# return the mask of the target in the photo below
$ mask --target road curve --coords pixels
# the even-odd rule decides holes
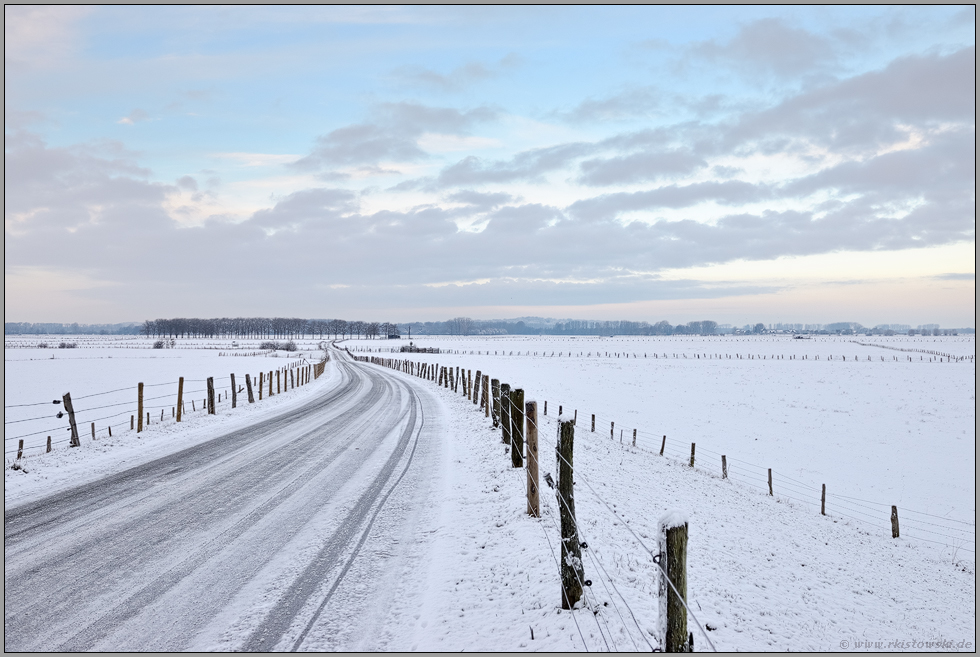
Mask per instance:
[[[400,547],[429,495],[426,482],[438,478],[436,398],[416,380],[374,366],[355,363],[335,351],[340,383],[298,408],[84,486],[7,510],[4,519],[5,589],[5,651],[240,650],[252,651],[345,648],[342,641],[356,641],[358,620],[343,617],[370,608],[377,624],[383,622],[383,602],[394,570],[379,564],[396,563]],[[333,598],[343,598],[343,609],[330,609]]]

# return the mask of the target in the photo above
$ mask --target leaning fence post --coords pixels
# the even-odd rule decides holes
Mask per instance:
[[[143,430],[143,391],[144,385],[141,381],[138,385],[138,402],[137,425],[137,434]]]
[[[516,388],[510,393],[511,421],[511,454],[513,467],[523,467],[524,437],[524,390],[520,388]]]
[[[665,455],[664,454],[666,439],[666,435],[664,435],[662,441],[661,449],[660,450],[659,455],[661,456]]]
[[[659,535],[661,546],[659,558],[661,573],[660,581],[661,613],[661,623],[664,630],[664,652],[689,652],[692,648],[687,627],[687,612],[686,608],[687,586],[686,558],[688,535],[688,523],[681,513],[673,512],[663,517],[660,522],[661,527]]]
[[[246,374],[245,377],[247,391],[248,403],[254,403],[255,399],[253,393],[252,382],[250,374]]]
[[[892,505],[891,515],[892,537],[895,538],[900,538],[899,523],[897,506]]]
[[[500,387],[500,420],[502,431],[502,442],[507,445],[511,445],[511,432],[510,413],[511,409],[510,396],[510,384],[506,383],[502,383]]]
[[[584,570],[581,555],[581,548],[576,524],[573,487],[573,457],[574,425],[572,421],[559,419],[559,439],[556,447],[559,479],[557,488],[561,525],[561,559],[560,566],[563,609],[572,609],[583,596]]]
[[[207,414],[216,414],[215,405],[215,393],[213,377],[207,377]]]
[[[537,405],[535,401],[530,401],[525,404],[527,446],[527,513],[536,518],[540,517],[538,455],[538,429],[536,425],[537,419]]]
[[[472,389],[472,401],[474,405],[477,405],[479,400],[480,394],[480,390],[482,387],[482,372],[478,369],[475,377],[476,387]]]
[[[68,415],[71,435],[70,442],[70,447],[76,447],[80,446],[80,440],[74,414],[73,406],[71,400],[70,393],[65,393],[63,396],[63,405]]]

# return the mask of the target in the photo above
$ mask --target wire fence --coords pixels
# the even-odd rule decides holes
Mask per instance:
[[[56,438],[71,431],[68,412],[61,407],[62,399],[5,405],[4,456],[16,454],[18,459],[25,454],[44,454],[51,447],[71,442],[71,437]],[[130,425],[136,425],[138,409],[138,385],[86,394],[71,398],[79,437],[103,438],[115,432],[131,430],[125,421],[125,416],[130,416]],[[144,390],[171,387],[171,392],[144,397],[142,406],[147,426],[157,423],[175,422],[179,380],[143,384]],[[196,412],[207,413],[207,386],[193,386],[188,384],[207,384],[208,378],[192,379],[184,378],[182,415]],[[323,369],[301,357],[277,367],[269,372],[282,372],[279,390],[283,392],[299,385],[298,377],[291,383],[290,374],[306,366],[314,367],[316,377],[322,373]],[[230,375],[215,378],[216,407],[230,404],[231,390]],[[51,414],[16,417],[20,409],[36,408],[41,406],[54,407]],[[236,375],[236,395],[245,392],[244,375]],[[98,399],[113,395],[118,397],[126,393],[131,395],[128,399],[117,401],[108,398],[106,403],[99,403]],[[49,419],[53,422],[44,428],[35,430],[33,426]],[[26,431],[16,432],[20,425],[25,425]],[[85,400],[95,401],[95,405],[86,405]],[[5,430],[9,426],[14,431],[11,435]],[[269,378],[262,382],[269,385],[273,379]],[[119,418],[122,425],[110,422]],[[169,417],[165,412],[168,408],[172,411]],[[258,376],[252,384],[258,386]],[[151,413],[160,413],[153,419]],[[98,411],[115,411],[103,414]]]

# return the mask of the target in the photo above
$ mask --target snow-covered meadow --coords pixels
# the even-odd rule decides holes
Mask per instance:
[[[499,435],[472,403],[444,388],[447,438],[442,495],[432,501],[432,524],[417,538],[422,580],[393,601],[393,615],[374,648],[432,650],[643,650],[657,644],[657,570],[645,548],[655,546],[658,519],[671,510],[690,517],[688,597],[702,627],[689,620],[697,650],[707,649],[705,633],[720,650],[836,650],[862,647],[857,642],[923,641],[975,642],[975,343],[973,337],[902,338],[528,338],[414,338],[414,344],[454,353],[401,355],[413,360],[478,370],[521,388],[540,405],[542,472],[553,473],[557,407],[578,416],[575,459],[577,513],[586,549],[587,608],[572,614],[558,610],[556,501],[552,490],[543,487],[541,521],[525,515],[523,470],[513,469]],[[313,385],[231,411],[224,399],[215,418],[198,411],[178,426],[169,417],[179,375],[196,391],[210,375],[223,391],[229,372],[258,374],[301,358],[320,360],[315,340],[300,342],[300,352],[256,355],[259,344],[225,341],[180,342],[176,349],[153,350],[150,341],[126,338],[71,338],[78,348],[39,350],[25,338],[7,339],[5,351],[5,447],[31,423],[6,424],[30,413],[53,415],[61,408],[49,403],[68,389],[77,400],[83,447],[26,451],[21,471],[10,470],[15,455],[5,454],[5,504],[44,495],[209,438],[217,428],[232,428],[281,411],[334,384],[334,368]],[[138,382],[161,383],[165,415],[138,438],[127,429]],[[114,412],[89,401],[121,404],[120,431],[90,440],[87,420]],[[362,356],[409,342],[353,340],[342,344]],[[903,538],[890,538],[890,505],[899,505]],[[821,483],[827,483],[827,517],[818,513]],[[728,456],[730,480],[721,479],[720,454]],[[774,473],[774,497],[767,496],[766,469]],[[687,467],[692,441],[696,443],[696,468]],[[665,459],[658,456],[663,435],[667,436]],[[48,405],[9,408],[39,401]]]
[[[975,336],[935,337],[892,337],[840,336],[794,339],[790,336],[644,337],[499,337],[424,337],[412,339],[415,346],[440,348],[441,354],[404,354],[408,357],[478,371],[525,390],[526,398],[548,403],[550,415],[562,408],[578,413],[578,426],[588,439],[609,438],[613,422],[615,442],[631,443],[636,428],[638,448],[657,455],[666,436],[665,455],[688,460],[692,443],[696,443],[696,467],[720,476],[722,454],[727,456],[729,476],[740,484],[768,492],[768,469],[773,469],[774,493],[818,514],[822,484],[827,484],[827,511],[890,532],[890,506],[897,505],[905,530],[941,550],[975,550]],[[351,350],[387,350],[388,345],[353,341]],[[596,416],[595,434],[591,433],[592,413]]]

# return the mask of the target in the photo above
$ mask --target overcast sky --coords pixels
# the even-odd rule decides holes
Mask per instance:
[[[721,7],[6,7],[5,12],[5,321],[114,322],[176,316],[277,315],[395,321],[528,315],[657,321],[930,323],[975,326],[975,11],[973,7]]]

